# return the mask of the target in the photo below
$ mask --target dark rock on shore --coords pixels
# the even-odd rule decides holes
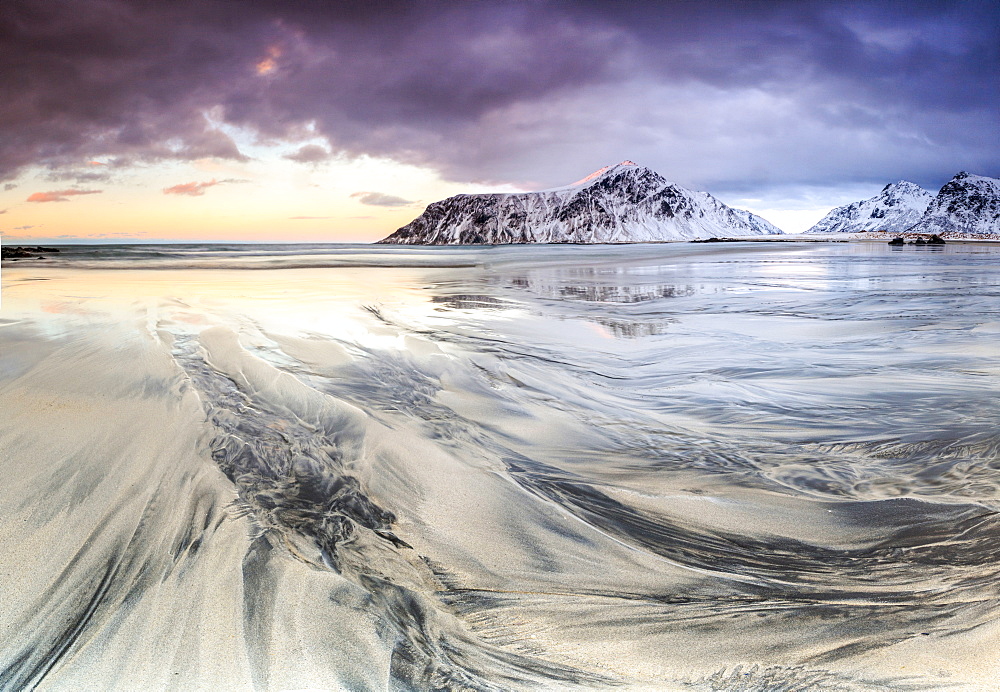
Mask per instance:
[[[906,242],[906,236],[898,236],[889,241],[889,246],[902,246],[907,244],[918,246],[941,246],[946,244],[946,241],[937,234],[933,234],[928,238],[918,236],[909,243]]]
[[[57,253],[61,251],[56,248],[37,246],[33,247],[27,246],[16,246],[12,247],[4,247],[0,248],[0,259],[44,259],[40,253]]]

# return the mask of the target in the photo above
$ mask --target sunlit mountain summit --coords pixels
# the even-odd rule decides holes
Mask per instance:
[[[379,242],[393,244],[485,244],[574,243],[586,244],[672,241],[729,236],[782,234],[780,229],[748,211],[731,208],[706,192],[688,190],[669,181],[653,170],[627,160],[618,164],[605,167],[570,185],[534,192],[457,195],[429,205],[419,217]]]

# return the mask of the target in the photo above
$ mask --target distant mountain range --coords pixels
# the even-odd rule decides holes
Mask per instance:
[[[419,217],[379,242],[398,244],[423,244],[622,243],[685,240],[700,238],[778,234],[783,232],[762,218],[744,210],[731,208],[706,192],[692,191],[671,183],[654,171],[629,161],[601,169],[572,185],[537,192],[458,195],[429,205]]]
[[[960,172],[940,189],[936,196],[911,182],[903,181],[887,185],[876,197],[835,208],[807,232],[812,233],[851,233],[873,231],[896,233],[903,232],[947,235],[1000,235],[1000,179]]]
[[[578,243],[585,244],[651,242],[782,234],[782,230],[748,211],[731,208],[706,192],[692,191],[670,182],[654,171],[630,161],[603,168],[572,185],[535,192],[457,195],[429,205],[421,215],[378,243],[431,245],[466,244]],[[886,185],[876,197],[835,208],[807,233],[903,232],[970,235],[1000,235],[1000,180],[961,172],[934,194],[907,180]]]

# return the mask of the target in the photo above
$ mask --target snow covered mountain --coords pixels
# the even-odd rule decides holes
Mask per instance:
[[[870,231],[902,232],[919,221],[934,198],[933,194],[911,182],[901,181],[885,186],[879,194],[872,198],[835,208],[810,229],[806,233],[850,233]]]
[[[620,243],[694,239],[711,237],[780,234],[781,230],[749,211],[732,209],[707,193],[688,190],[669,182],[657,173],[629,161],[601,169],[572,185],[537,192],[458,195],[429,205],[422,215],[379,242],[398,244],[499,244],[522,243]]]
[[[970,174],[964,171],[959,173],[943,186],[921,219],[908,230],[912,232],[941,234],[949,233],[1000,235],[1000,179]]]

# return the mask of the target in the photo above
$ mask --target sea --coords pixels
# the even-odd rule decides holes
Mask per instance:
[[[1000,671],[1000,244],[890,247],[883,242],[766,242],[436,247],[365,245],[75,245],[39,259],[3,262],[0,317],[0,690],[484,690],[621,689],[767,692],[821,690],[995,690]]]

